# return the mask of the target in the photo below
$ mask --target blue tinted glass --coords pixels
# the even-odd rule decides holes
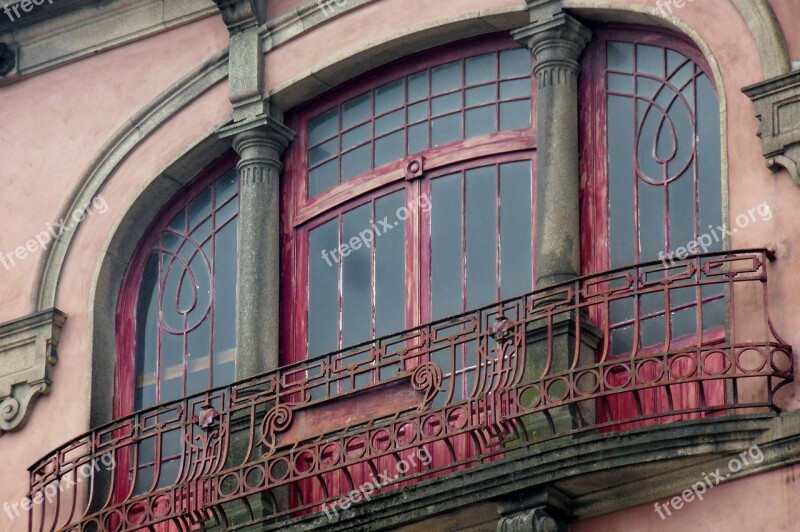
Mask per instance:
[[[524,48],[520,48],[500,52],[500,75],[501,79],[530,76],[532,73],[532,57],[530,51]]]
[[[308,126],[308,140],[310,147],[335,135],[338,131],[338,108],[334,108],[309,121]]]
[[[309,231],[309,258],[308,327],[307,332],[309,357],[336,350],[338,346],[338,318],[339,314],[338,275],[341,258],[339,254],[339,242],[338,217],[316,228]]]
[[[431,288],[431,308],[432,318],[435,319],[458,313],[463,310],[462,291],[463,270],[462,263],[462,178],[460,172],[437,178],[431,181]]]

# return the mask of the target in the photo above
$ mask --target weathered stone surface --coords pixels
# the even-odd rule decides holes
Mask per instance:
[[[543,288],[577,277],[580,271],[580,243],[579,194],[580,182],[579,165],[577,80],[580,67],[578,60],[592,33],[576,19],[559,10],[560,2],[529,2],[531,24],[512,32],[512,36],[530,49],[537,62],[533,71],[538,80],[538,94],[536,114],[538,135],[537,144],[537,243],[538,287]]]
[[[635,506],[679,493],[701,478],[701,472],[727,466],[728,460],[757,443],[765,458],[731,475],[730,479],[752,475],[800,461],[800,413],[777,415],[735,416],[657,425],[618,433],[590,434],[580,438],[565,437],[530,447],[529,452],[385,493],[339,512],[333,521],[320,512],[278,523],[254,526],[251,530],[387,530],[424,531],[449,529],[454,513],[492,503],[497,507],[497,520],[489,527],[480,511],[474,513],[481,523],[466,523],[460,513],[461,529],[494,530],[503,517],[515,517],[513,525],[530,522],[528,512],[545,505],[556,521],[570,522]]]
[[[784,168],[788,171],[794,181],[800,185],[800,69],[791,73],[767,80],[761,83],[744,88],[743,92],[754,102],[757,117],[762,122],[758,134],[762,141],[762,151],[765,158],[767,167],[774,171]]]

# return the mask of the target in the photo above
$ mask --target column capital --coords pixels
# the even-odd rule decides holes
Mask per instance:
[[[288,146],[295,136],[295,132],[280,121],[272,117],[263,115],[252,119],[230,124],[217,131],[221,138],[231,138],[233,147],[240,157],[239,168],[255,165],[272,167],[280,172],[282,168],[281,157]]]
[[[529,48],[532,52],[537,62],[534,73],[556,64],[569,67],[577,72],[579,67],[578,60],[583,50],[591,38],[592,32],[578,20],[562,11],[548,18],[540,19],[526,26],[513,31],[512,36],[515,40]]]

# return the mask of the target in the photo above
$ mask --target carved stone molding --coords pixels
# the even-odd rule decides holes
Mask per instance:
[[[266,0],[214,0],[220,11],[223,19],[230,31],[237,31],[255,25],[263,24],[266,20]]]
[[[19,429],[26,420],[36,396],[49,393],[52,382],[52,370],[57,361],[57,349],[61,329],[66,319],[66,315],[55,308],[43,311],[0,325],[0,436],[5,432]]]
[[[264,89],[264,65],[263,56],[264,50],[258,26],[266,21],[266,0],[214,0],[229,31],[229,97],[233,107],[233,118],[235,122],[253,119],[269,112],[269,108],[263,93]]]
[[[782,168],[786,169],[796,183],[800,185],[800,69],[791,73],[770,79],[744,88],[743,91],[754,103],[757,116],[761,123],[758,134],[762,141],[762,150],[768,168],[775,172]]]

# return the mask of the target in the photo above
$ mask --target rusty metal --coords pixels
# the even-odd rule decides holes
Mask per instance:
[[[446,448],[451,459],[407,468],[382,491],[505,457],[514,450],[576,432],[619,430],[642,424],[759,411],[777,411],[792,379],[791,347],[776,334],[768,315],[766,250],[747,250],[694,256],[671,264],[649,263],[583,278],[282,368],[277,371],[133,414],[74,439],[30,467],[30,530],[193,530],[214,522],[231,529],[246,523],[273,522],[316,510],[358,487],[360,482],[421,449]],[[619,301],[632,301],[631,309],[644,297],[663,297],[663,312],[631,316],[628,323],[612,323],[610,308]],[[693,290],[697,330],[692,338],[672,338],[672,316],[691,307],[684,297]],[[707,332],[702,310],[709,301],[724,301],[726,322],[718,338]],[[632,327],[636,337],[629,352],[612,356],[616,327]],[[148,452],[157,465],[154,478],[143,479],[133,475]],[[92,466],[104,457],[113,457],[114,467]],[[647,321],[666,324],[660,336]],[[464,351],[470,362],[461,364]]]

